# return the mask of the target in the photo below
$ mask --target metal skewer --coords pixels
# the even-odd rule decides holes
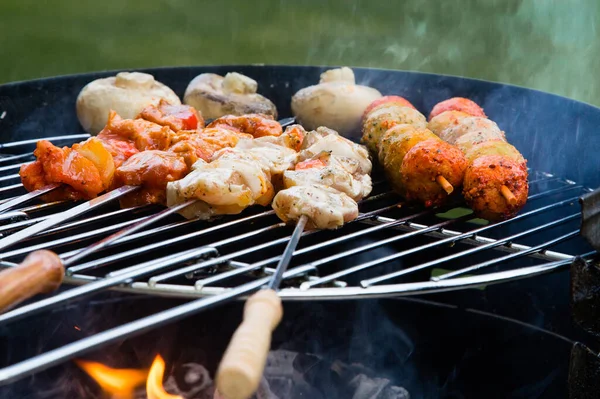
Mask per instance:
[[[276,292],[279,288],[283,275],[287,269],[308,220],[307,216],[302,215],[299,220],[273,275],[270,279],[266,288],[257,292],[247,299],[244,310],[244,317],[241,324],[235,332],[219,366],[216,377],[217,391],[227,399],[248,399],[258,388],[262,376],[271,342],[272,333],[282,319],[283,311],[280,297]]]
[[[139,189],[139,186],[134,186],[126,185],[113,190],[103,195],[72,208],[66,211],[57,214],[47,219],[0,240],[0,251],[17,243],[23,240],[31,237],[49,228],[67,221],[73,218],[81,215],[118,198],[124,195]]]
[[[21,204],[48,193],[54,190],[60,186],[60,184],[50,184],[40,189],[35,190],[23,195],[17,197],[4,203],[0,204],[0,213],[3,213]]]
[[[37,294],[50,292],[59,287],[65,274],[65,269],[76,262],[116,241],[166,217],[192,204],[196,200],[191,200],[176,206],[167,208],[160,212],[145,218],[79,251],[65,259],[62,259],[51,251],[43,250],[36,251],[27,256],[23,262],[16,267],[0,272],[0,312],[14,306],[20,302]],[[73,294],[79,291],[94,292],[99,288],[92,283],[78,289],[72,290],[17,309],[0,316],[0,320],[7,321],[15,319],[34,311],[39,311],[71,298]]]
[[[307,218],[301,217],[278,266],[278,272],[274,276],[262,278],[226,291],[221,294],[199,299],[111,329],[47,352],[34,358],[23,361],[0,370],[0,386],[36,372],[47,369],[62,362],[92,351],[99,347],[137,335],[156,327],[177,321],[191,315],[256,291],[266,284],[272,285],[280,283],[282,279],[298,276],[306,273],[313,268],[307,267],[298,267],[285,272],[295,248],[302,234]],[[274,310],[279,310],[277,324],[281,318],[282,312],[279,296],[275,295],[279,307],[274,308],[267,301],[255,302],[251,308],[262,311],[268,305],[271,314],[275,314]],[[262,339],[268,341],[263,344],[264,354],[263,367],[253,372],[260,379],[270,344],[271,333],[274,328],[266,330]],[[261,352],[257,353],[254,348],[257,342],[252,341],[242,343],[251,350],[251,356],[258,355],[258,357],[246,359],[252,364],[256,364]],[[152,267],[144,269],[144,273],[149,273],[165,267],[162,263],[154,261]],[[127,275],[114,276],[121,281],[128,279],[135,278],[134,274],[141,274],[139,270],[133,270]],[[86,285],[103,284],[110,287],[110,278]],[[263,315],[259,314],[252,318],[263,322]],[[253,328],[252,338],[260,337]],[[84,286],[67,291],[66,293],[84,288]],[[271,288],[260,292],[274,292]],[[246,308],[250,307],[247,301]]]

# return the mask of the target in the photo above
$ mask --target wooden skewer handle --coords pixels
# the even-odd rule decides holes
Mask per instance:
[[[216,378],[217,391],[225,399],[248,399],[257,390],[261,380],[270,346],[272,333],[281,320],[283,313],[281,300],[275,291],[269,289],[259,291],[250,297],[245,304],[243,321],[235,332],[219,366]]]
[[[60,258],[55,253],[45,250],[40,250],[32,253],[27,256],[22,263],[15,267],[4,270],[0,273],[0,313],[7,310],[21,302],[38,294],[51,292],[57,289],[62,282],[64,275],[64,267]]]

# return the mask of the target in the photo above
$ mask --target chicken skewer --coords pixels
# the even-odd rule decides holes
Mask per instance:
[[[358,206],[352,196],[358,200],[369,194],[372,188],[369,174],[371,167],[366,151],[361,147],[341,137],[334,131],[321,127],[305,136],[305,148],[299,155],[300,162],[296,164],[295,170],[284,171],[284,189],[278,192],[273,201],[273,207],[280,218],[285,221],[296,220],[296,227],[288,245],[267,288],[251,296],[246,303],[243,321],[234,334],[219,366],[216,379],[218,393],[228,399],[248,399],[258,388],[270,347],[271,335],[283,317],[283,311],[280,299],[276,292],[305,227],[311,225],[318,228],[335,228],[358,216]],[[323,148],[325,144],[330,150],[324,153]],[[323,177],[330,177],[330,182],[323,181]],[[339,209],[347,208],[346,212]],[[342,179],[335,178],[342,175]]]
[[[228,399],[247,399],[257,390],[263,373],[271,343],[272,334],[280,322],[283,316],[283,309],[281,300],[277,293],[284,274],[288,267],[294,252],[303,233],[309,217],[302,215],[299,220],[279,262],[266,288],[259,291],[248,298],[245,305],[243,321],[234,333],[219,365],[216,377],[216,383],[218,392]]]
[[[492,121],[486,118],[484,110],[472,101],[464,98],[451,98],[436,105],[431,112],[429,126],[440,138],[456,146],[465,154],[468,164],[465,174],[463,194],[467,203],[479,217],[492,221],[503,220],[512,217],[525,205],[528,194],[528,178],[526,161],[516,148],[507,142],[504,132]]]
[[[193,204],[197,201],[192,199],[168,208],[157,214],[144,219],[82,250],[63,260],[51,251],[36,251],[29,255],[21,265],[0,273],[0,288],[4,288],[3,294],[0,298],[0,311],[38,293],[49,292],[57,288],[60,284],[64,275],[65,267],[125,236],[130,234],[175,212],[180,211]],[[5,314],[0,317],[4,322],[20,317],[28,313],[37,312],[86,293],[94,292],[101,288],[105,288],[142,275],[142,271],[135,270],[126,274],[130,276],[121,275],[107,278],[44,300],[42,304],[32,304]],[[266,141],[279,141],[298,146],[298,140],[302,139],[301,127],[291,126],[288,132],[276,138],[269,137],[254,140]],[[281,147],[284,151],[287,147]]]
[[[438,206],[444,203],[457,187],[461,185],[467,164],[465,157],[460,151],[442,140],[426,128],[426,119],[406,100],[397,96],[389,96],[379,99],[367,108],[363,121],[363,135],[362,140],[373,154],[377,156],[394,190],[410,201],[420,201],[426,206]]]
[[[188,171],[188,165],[200,158],[209,158],[217,149],[235,145],[240,138],[253,137],[248,134],[216,128],[198,131],[179,131],[177,135],[168,127],[144,120],[123,120],[113,112],[106,127],[97,137],[76,145],[71,149],[65,148],[61,149],[44,140],[38,142],[37,161],[22,168],[21,174],[25,187],[34,189],[43,184],[49,175],[69,184],[62,188],[62,192],[54,193],[62,198],[80,199],[94,196],[104,189],[113,188],[110,192],[92,200],[0,240],[0,250],[53,226],[66,221],[113,200],[125,196],[122,200],[122,205],[136,205],[166,202],[164,191],[168,182],[183,177]],[[197,118],[188,116],[197,112],[190,107],[184,108],[167,105],[166,110],[154,107],[144,110],[141,114],[152,113],[154,119],[169,125],[189,126],[182,123],[197,122]],[[274,135],[282,131],[280,125],[278,130],[272,129]],[[137,148],[150,148],[140,153]],[[94,165],[84,155],[94,160]]]
[[[0,298],[0,311],[39,293],[51,292],[61,284],[65,268],[86,256],[106,246],[115,241],[188,206],[196,202],[191,200],[168,208],[157,214],[149,217],[102,240],[82,250],[70,257],[62,260],[55,254],[49,251],[37,251],[31,254],[18,266],[0,273],[0,287],[2,287],[2,294]],[[138,186],[131,186],[125,185],[109,192],[100,197],[94,199],[23,230],[0,241],[0,249],[14,244],[32,235],[40,232],[52,226],[63,222],[103,204],[107,201],[138,189]],[[158,175],[154,173],[150,175],[154,178]],[[135,176],[141,176],[138,171]],[[153,153],[153,151],[146,151],[146,153]]]

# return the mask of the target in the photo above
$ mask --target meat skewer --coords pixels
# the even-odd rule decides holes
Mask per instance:
[[[278,192],[273,201],[273,207],[280,218],[285,221],[297,220],[296,228],[272,277],[267,288],[251,296],[246,303],[243,321],[234,334],[219,366],[216,377],[218,393],[229,399],[247,399],[257,390],[264,368],[270,345],[272,333],[284,316],[280,298],[276,293],[283,275],[289,264],[299,240],[306,226],[313,226],[319,228],[335,228],[358,216],[358,206],[350,194],[359,199],[369,194],[371,189],[370,166],[363,161],[361,170],[361,156],[368,161],[367,155],[363,148],[341,137],[334,131],[322,127],[306,135],[305,143],[308,147],[301,151],[299,157],[302,161],[297,163],[294,171],[288,170],[284,172],[284,189]],[[328,175],[344,176],[337,184],[329,185],[321,180]],[[330,150],[324,154],[321,150],[323,144],[328,142]],[[349,212],[340,211],[344,207],[348,208]],[[362,186],[357,191],[356,185]]]
[[[283,309],[280,297],[277,295],[284,273],[287,269],[308,220],[307,216],[303,215],[299,218],[293,233],[275,270],[266,288],[259,291],[248,298],[245,305],[243,320],[234,333],[219,365],[216,376],[217,391],[228,399],[247,399],[257,390],[264,370],[268,353],[270,349],[272,333],[278,325],[283,317]]]
[[[457,146],[464,154],[468,162],[463,185],[463,194],[467,203],[479,217],[492,221],[504,220],[512,217],[525,205],[528,194],[528,178],[526,161],[516,148],[507,142],[504,132],[492,121],[486,118],[484,110],[472,101],[464,98],[451,98],[437,104],[431,112],[429,126],[442,139]]]
[[[173,213],[178,212],[196,201],[189,200],[166,209],[118,232],[82,250],[70,257],[62,260],[56,255],[49,251],[37,251],[29,255],[22,264],[14,268],[0,272],[0,286],[3,287],[0,302],[0,312],[12,306],[21,301],[39,293],[49,292],[59,286],[64,275],[65,268],[86,256],[125,236],[130,234]],[[138,190],[139,186],[125,185],[94,199],[0,240],[0,249],[5,248],[55,225],[66,221],[118,197]],[[158,156],[157,151],[146,151],[133,155]],[[148,180],[160,179],[160,173],[148,173]],[[139,170],[132,174],[144,180]]]
[[[432,132],[426,128],[426,119],[407,100],[397,96],[389,96],[378,100],[366,110],[363,122],[363,135],[362,140],[373,154],[377,156],[394,190],[410,201],[421,201],[426,207],[442,205],[462,182],[467,165],[467,161],[461,151],[443,141]]]

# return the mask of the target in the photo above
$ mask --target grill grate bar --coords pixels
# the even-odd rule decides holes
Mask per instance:
[[[3,172],[9,171],[18,170],[20,169],[22,165],[28,164],[31,162],[27,162],[23,163],[20,163],[3,166],[0,166],[0,173]]]
[[[511,219],[492,225],[484,226],[465,233],[458,233],[450,237],[418,247],[415,247],[394,255],[398,256],[404,256],[446,244],[451,244],[466,238],[469,238],[488,230],[529,217],[543,213],[571,203],[577,198],[556,203],[521,214]],[[316,267],[353,255],[373,249],[381,246],[389,244],[405,237],[401,235],[372,243],[324,258],[318,261],[313,261],[310,265]],[[302,288],[307,289],[311,287],[337,279],[366,269],[373,266],[369,264],[361,264],[310,282],[304,283]],[[422,234],[430,233],[434,231],[441,231],[443,236],[445,231],[442,226],[437,225],[433,226],[429,226],[418,224],[408,223],[407,227],[411,230],[405,234],[409,237]],[[385,218],[385,224],[391,223],[391,219]],[[488,243],[497,241],[488,238]],[[465,219],[472,218],[472,215],[467,215]]]
[[[3,163],[12,161],[21,160],[29,158],[33,158],[33,154],[31,153],[24,153],[24,154],[5,156],[7,157],[0,157],[0,164]]]
[[[391,222],[384,225],[380,225],[364,230],[339,237],[314,245],[294,251],[293,255],[294,257],[312,252],[314,250],[321,249],[336,244],[342,243],[347,241],[373,232],[382,230],[407,221],[416,218],[429,214],[431,211],[426,211],[415,214]],[[277,256],[249,265],[245,266],[203,279],[199,280],[195,283],[196,289],[202,290],[203,286],[261,269],[267,265],[276,263],[280,260],[281,256]],[[379,209],[368,213],[362,214],[355,220],[348,223],[352,223],[367,219],[392,209],[398,207],[398,203],[388,207]]]
[[[41,249],[56,248],[66,244],[72,244],[76,242],[82,241],[104,234],[113,232],[131,225],[146,218],[143,217],[138,218],[100,228],[95,230],[51,241],[47,241],[42,243],[14,250],[2,253],[2,257],[6,259],[12,258],[16,256],[23,255],[33,251]]]
[[[580,217],[582,213],[578,213],[556,220],[534,228],[520,232],[511,236],[482,245],[444,257],[436,259],[435,261],[427,262],[417,266],[369,279],[361,281],[361,285],[365,287],[408,274],[434,266],[436,266],[447,261],[454,260],[471,254],[502,245],[506,245],[518,238],[526,236],[553,227],[563,224],[576,219]],[[385,263],[399,258],[401,253],[399,253],[365,263],[369,267]]]
[[[529,255],[533,253],[543,251],[553,246],[571,239],[579,235],[579,230],[576,230],[530,248],[487,261],[479,263],[469,267],[464,268],[444,274],[440,276],[434,277],[430,280],[437,281],[444,280],[482,269],[491,266],[514,259]]]
[[[37,144],[37,142],[41,140],[45,140],[53,142],[63,142],[70,141],[74,143],[91,137],[89,134],[77,134],[73,135],[69,135],[49,137],[39,138],[12,142],[0,144],[0,150],[9,148],[13,148],[26,145]]]
[[[0,187],[0,195],[5,192],[11,191],[19,189],[24,189],[23,185],[20,183],[17,184],[9,185],[8,186]]]
[[[92,270],[115,262],[116,261],[123,260],[139,254],[161,248],[195,238],[227,228],[251,221],[267,216],[273,215],[275,211],[269,211],[224,223],[201,230],[193,232],[155,243],[113,255],[76,266],[73,266],[67,269],[67,274],[73,274],[88,270]],[[140,233],[131,235],[115,242],[113,244],[121,243],[133,240],[139,237],[145,237],[154,234],[150,231]],[[198,220],[192,220],[190,221],[173,223],[177,225],[181,225],[198,222]],[[161,232],[167,230],[168,226],[152,229],[156,232]],[[63,256],[71,256],[71,252],[60,255]]]

